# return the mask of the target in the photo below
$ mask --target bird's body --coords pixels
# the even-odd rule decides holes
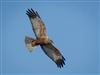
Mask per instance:
[[[25,43],[28,48],[30,51],[31,52],[33,47],[40,45],[41,48],[43,49],[44,53],[56,63],[58,67],[61,67],[59,68],[63,67],[64,64],[65,66],[65,61],[64,63],[65,59],[60,52],[56,47],[54,47],[52,43],[53,43],[52,40],[50,40],[46,32],[46,29],[44,24],[41,18],[37,12],[36,10],[36,12],[32,9],[30,10],[29,8],[26,14],[28,15],[28,16],[32,25],[32,29],[35,34],[36,38],[36,39],[29,37],[25,37]]]

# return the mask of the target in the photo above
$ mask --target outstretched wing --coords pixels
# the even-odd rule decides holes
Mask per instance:
[[[43,50],[47,56],[53,60],[56,64],[57,66],[61,68],[61,66],[62,68],[64,64],[65,66],[65,61],[64,63],[65,59],[57,48],[56,48],[50,43],[45,45],[40,45]]]
[[[37,38],[41,38],[42,36],[44,36],[42,37],[47,36],[46,31],[46,29],[43,22],[40,17],[37,11],[36,12],[31,8],[32,9],[28,9],[26,14],[27,14],[31,22],[33,31],[34,31],[35,35]]]

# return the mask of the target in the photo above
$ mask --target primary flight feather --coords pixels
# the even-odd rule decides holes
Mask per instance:
[[[36,39],[26,36],[25,39],[25,43],[30,52],[32,51],[33,47],[40,45],[40,46],[43,50],[46,55],[55,62],[58,67],[60,68],[64,66],[65,64],[65,59],[58,49],[55,47],[54,46],[52,43],[53,43],[52,40],[50,40],[46,32],[46,29],[44,24],[42,20],[37,11],[35,11],[31,8],[32,9],[28,9],[26,12],[26,13],[28,16],[32,25],[32,29],[35,34],[36,38]]]

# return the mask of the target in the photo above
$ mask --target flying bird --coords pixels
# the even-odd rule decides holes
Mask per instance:
[[[54,61],[58,68],[59,67],[60,68],[64,66],[65,64],[65,59],[59,50],[53,45],[53,41],[50,39],[49,38],[47,34],[45,26],[40,16],[37,11],[35,11],[31,8],[32,9],[28,9],[26,12],[26,14],[27,14],[32,25],[32,29],[36,37],[35,39],[27,36],[25,38],[25,43],[29,51],[32,52],[32,50],[34,47],[39,45],[47,56],[51,59],[53,60],[51,61]]]

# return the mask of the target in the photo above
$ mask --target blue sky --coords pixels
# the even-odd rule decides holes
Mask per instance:
[[[99,70],[99,22],[99,3],[97,2],[3,2],[2,5],[2,52],[2,73],[5,74],[98,74]],[[38,12],[43,20],[45,24],[47,31],[48,35],[54,42],[56,47],[60,49],[61,52],[66,59],[66,65],[61,69],[57,68],[55,64],[45,55],[40,47],[38,47],[31,53],[30,54],[25,46],[24,40],[25,36],[28,36],[35,37],[31,27],[30,21],[25,13],[28,8],[32,8]]]

